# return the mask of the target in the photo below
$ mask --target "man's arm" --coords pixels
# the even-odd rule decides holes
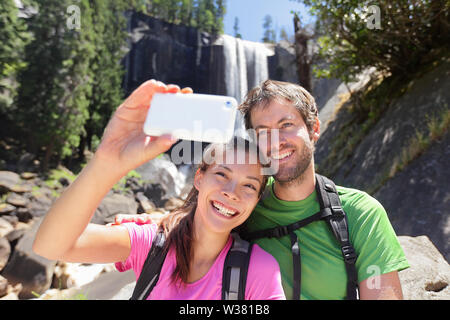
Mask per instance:
[[[360,293],[360,300],[403,300],[403,295],[400,280],[397,271],[393,271],[385,274],[374,276],[362,281],[359,285]]]

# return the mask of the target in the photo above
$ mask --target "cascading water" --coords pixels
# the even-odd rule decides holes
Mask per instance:
[[[225,95],[232,96],[240,103],[243,101],[248,91],[259,84],[263,81],[269,78],[268,63],[268,56],[274,53],[263,44],[244,40],[226,35],[222,35],[219,39],[223,47],[224,80],[225,84]],[[235,133],[241,135],[241,130],[244,131],[244,123],[241,115],[238,113],[235,124]]]

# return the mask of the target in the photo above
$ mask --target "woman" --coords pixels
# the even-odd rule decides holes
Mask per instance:
[[[74,181],[54,204],[40,226],[32,250],[46,258],[71,262],[102,263],[115,262],[119,270],[133,269],[138,277],[157,230],[156,225],[145,225],[125,224],[114,227],[89,224],[95,210],[105,195],[117,181],[129,171],[169,149],[175,140],[168,136],[153,138],[145,136],[142,129],[153,93],[193,93],[188,87],[182,90],[177,86],[150,80],[143,84],[130,95],[116,111],[105,130],[104,136],[93,158]],[[266,181],[262,175],[260,163],[252,164],[247,161],[242,164],[217,161],[230,147],[216,148],[211,149],[213,160],[202,164],[194,177],[194,186],[185,204],[161,223],[161,229],[167,233],[167,243],[169,250],[162,268],[159,280],[147,299],[221,299],[221,287],[223,263],[231,242],[230,232],[245,221],[258,201]],[[285,299],[281,284],[280,272],[276,260],[258,246],[254,246],[250,260],[245,299]],[[240,159],[249,157],[249,148],[233,148],[234,155]]]

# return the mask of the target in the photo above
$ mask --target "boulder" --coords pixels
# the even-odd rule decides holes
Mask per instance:
[[[142,179],[146,184],[144,194],[159,207],[163,206],[165,201],[172,197],[178,197],[185,185],[185,175],[180,173],[175,165],[167,154],[163,154],[163,155],[148,162],[137,168],[136,171],[140,174]]]
[[[184,203],[184,201],[178,198],[172,197],[167,200],[164,205],[164,209],[167,211],[171,211],[183,205]]]
[[[133,197],[129,197],[119,194],[109,193],[102,201],[95,213],[90,223],[101,224],[103,225],[114,222],[114,217],[119,214],[137,214],[138,205],[135,201]]]
[[[11,257],[8,263],[2,272],[2,274],[11,284],[15,285],[20,283],[23,287],[19,295],[20,299],[27,299],[35,297],[34,293],[41,294],[50,287],[56,262],[47,259],[36,254],[32,250],[32,246],[36,233],[42,219],[39,219],[34,222],[31,228],[25,232],[24,236],[19,240]]]
[[[1,217],[0,218],[0,238],[4,237],[5,236],[9,233],[14,230],[14,228],[12,224],[7,220]]]
[[[10,171],[0,171],[0,193],[5,193],[11,191],[18,185],[21,183],[21,179],[19,175],[17,173]]]
[[[9,193],[6,199],[6,202],[16,207],[25,207],[29,204],[30,200],[25,197],[16,193],[12,192],[10,193]]]
[[[8,214],[12,212],[16,209],[16,207],[10,204],[6,203],[0,203],[0,215],[7,214]]]
[[[143,193],[144,192],[137,192],[135,196],[139,204],[138,212],[143,213],[150,213],[155,210],[156,207],[154,203],[149,200]]]
[[[14,172],[10,171],[0,171],[0,194],[11,192],[22,193],[27,192],[31,192],[31,188],[32,189],[30,185],[22,181],[20,175]]]
[[[114,270],[114,264],[93,264],[71,263],[59,261],[55,268],[52,287],[60,289],[66,289],[74,287],[80,287],[95,280],[99,275],[106,271],[107,272],[112,269]]]
[[[20,175],[21,178],[27,180],[33,179],[37,177],[37,174],[32,172],[22,172]]]
[[[11,252],[11,247],[9,242],[7,238],[5,237],[1,237],[0,240],[0,271],[4,269],[4,268],[8,262]]]
[[[2,297],[6,295],[7,294],[8,282],[6,278],[5,278],[0,275],[0,297]]]
[[[450,300],[450,267],[448,263],[427,236],[411,237],[407,236],[398,237],[410,265],[410,268],[403,270],[399,274],[405,300]]]

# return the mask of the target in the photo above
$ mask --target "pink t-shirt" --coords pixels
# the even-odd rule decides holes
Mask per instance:
[[[232,244],[231,235],[228,241],[216,260],[207,273],[200,279],[185,286],[178,286],[173,283],[171,277],[176,264],[175,250],[170,248],[162,267],[159,280],[147,299],[150,300],[220,300],[222,287],[222,273],[226,255]],[[245,294],[245,300],[284,300],[285,297],[281,282],[281,276],[279,266],[275,258],[255,244],[253,247],[250,259]],[[126,261],[117,263],[115,265],[118,271],[122,272],[133,268],[137,280],[139,276],[151,246],[154,235],[156,234],[157,226],[153,224],[138,225],[134,223],[125,223],[121,225],[126,227],[130,235],[131,247],[130,253]]]

